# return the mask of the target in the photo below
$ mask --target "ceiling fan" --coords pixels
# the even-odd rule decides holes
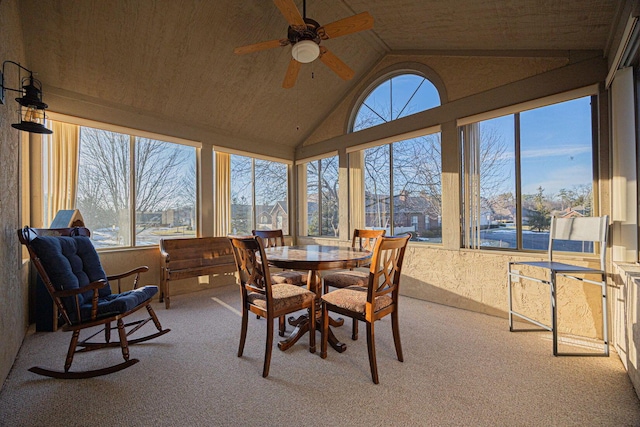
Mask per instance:
[[[324,46],[320,46],[321,41],[373,28],[373,18],[368,11],[321,26],[317,21],[306,17],[306,0],[303,0],[303,15],[300,14],[293,0],[272,0],[289,23],[287,38],[268,41],[235,48],[234,53],[239,54],[246,54],[278,47],[292,46],[292,56],[283,83],[283,88],[290,88],[294,86],[302,64],[311,62],[318,58],[341,78],[345,80],[351,79],[355,73],[346,64]]]

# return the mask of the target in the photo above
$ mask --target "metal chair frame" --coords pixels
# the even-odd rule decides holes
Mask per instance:
[[[508,262],[509,325],[510,331],[532,331],[532,329],[515,329],[514,324],[514,316],[524,320],[552,333],[554,356],[609,356],[606,273],[606,253],[608,230],[608,216],[600,217],[559,218],[552,217],[550,228],[548,255],[548,261],[530,262],[517,261]],[[591,352],[558,352],[558,345],[557,276],[579,281],[583,283],[592,284],[600,287],[601,294],[603,335],[602,352],[595,353]],[[550,324],[545,324],[513,309],[513,287],[514,279],[539,283],[549,286],[549,293],[551,312]],[[557,240],[584,241],[593,242],[595,251],[599,256],[600,269],[590,268],[554,261],[554,243]],[[513,269],[517,266],[526,266],[544,270],[548,273],[548,279],[522,274],[519,270]],[[599,275],[601,279],[597,280],[586,279],[584,275]]]

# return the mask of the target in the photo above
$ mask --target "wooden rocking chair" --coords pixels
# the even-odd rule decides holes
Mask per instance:
[[[63,371],[58,371],[37,367],[29,368],[31,372],[50,377],[66,379],[90,378],[116,372],[137,363],[139,359],[130,359],[128,345],[142,342],[161,336],[171,330],[162,328],[150,303],[152,298],[158,291],[157,286],[136,287],[140,273],[148,271],[148,267],[143,266],[119,275],[107,276],[102,268],[99,257],[89,238],[91,232],[83,227],[52,229],[35,229],[27,227],[17,231],[20,242],[27,247],[32,261],[40,277],[53,300],[64,323],[63,330],[73,332]],[[75,353],[92,351],[106,347],[120,347],[124,359],[122,363],[100,369],[84,371],[70,371],[71,366]],[[139,329],[152,320],[158,332],[132,340],[127,337]],[[144,307],[148,313],[148,318],[125,323],[122,319]],[[135,274],[134,290],[122,292],[120,288],[121,279]],[[102,329],[83,340],[79,341],[80,330],[102,325]],[[117,281],[118,293],[112,294],[109,281]],[[119,340],[110,341],[112,329],[117,329]],[[90,341],[104,330],[104,341]],[[112,322],[116,322],[116,327],[111,326]]]

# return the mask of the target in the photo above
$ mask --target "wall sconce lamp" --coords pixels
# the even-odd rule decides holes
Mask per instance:
[[[7,60],[3,62],[2,71],[0,75],[0,86],[1,90],[0,97],[0,104],[4,104],[5,100],[5,90],[13,91],[22,93],[22,97],[14,99],[20,104],[19,113],[21,122],[10,125],[13,127],[20,130],[32,133],[45,134],[52,134],[53,132],[44,126],[46,119],[45,111],[48,105],[42,102],[42,87],[41,82],[33,77],[33,72],[15,62]],[[19,68],[19,78],[21,82],[21,89],[6,88],[4,79],[5,73],[5,65],[12,64]],[[29,73],[28,77],[21,78],[20,73],[20,69]]]

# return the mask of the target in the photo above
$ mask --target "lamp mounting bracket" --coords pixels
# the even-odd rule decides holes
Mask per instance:
[[[0,88],[1,86],[0,95],[0,105],[2,105],[5,103],[5,99],[4,80],[4,75],[1,69],[0,71]]]

